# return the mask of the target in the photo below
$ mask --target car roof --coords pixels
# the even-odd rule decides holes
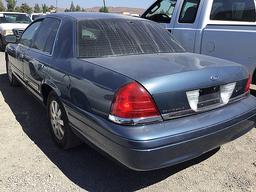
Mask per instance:
[[[108,19],[127,19],[132,20],[130,19],[137,20],[143,20],[143,19],[135,17],[120,15],[122,14],[105,13],[98,13],[94,12],[90,13],[82,12],[68,12],[64,13],[57,13],[49,15],[46,15],[51,17],[53,17],[52,16],[60,18],[69,17],[74,19],[78,21],[83,20],[91,20]]]

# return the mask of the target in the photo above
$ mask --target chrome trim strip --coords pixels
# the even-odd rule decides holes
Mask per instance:
[[[132,118],[134,119],[124,118],[117,117],[115,116],[110,114],[108,118],[110,120],[115,123],[123,125],[137,125],[153,123],[161,122],[164,120],[160,117],[162,116],[156,116],[144,118]]]
[[[174,119],[183,117],[198,114],[204,112],[205,112],[219,108],[233,103],[245,98],[247,95],[248,97],[249,92],[248,92],[233,98],[231,98],[228,104],[224,104],[222,103],[210,106],[211,107],[206,107],[198,109],[198,111],[196,112],[191,109],[184,110],[176,112],[166,113],[168,114],[162,114],[163,119],[166,120]]]

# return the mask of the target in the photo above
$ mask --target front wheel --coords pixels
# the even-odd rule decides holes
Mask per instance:
[[[50,131],[55,142],[60,148],[67,149],[74,147],[81,143],[79,139],[74,134],[71,129],[69,125],[67,116],[64,108],[60,100],[56,94],[52,91],[49,95],[47,104],[49,123],[50,121]]]
[[[10,85],[14,87],[19,86],[19,83],[16,77],[13,75],[11,67],[9,62],[7,58],[6,63],[6,71]]]

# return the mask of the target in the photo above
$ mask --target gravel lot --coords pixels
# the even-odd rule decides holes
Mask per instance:
[[[0,52],[0,165],[0,191],[74,191],[132,191],[136,190],[147,191],[193,191],[197,192],[204,191],[256,191],[256,129],[239,139],[201,157],[183,164],[154,172],[141,173],[130,171],[118,165],[107,159],[85,145],[79,147],[68,151],[63,151],[57,148],[52,141],[48,132],[45,110],[40,104],[21,87],[17,88],[13,88],[9,87],[5,70],[4,54]]]

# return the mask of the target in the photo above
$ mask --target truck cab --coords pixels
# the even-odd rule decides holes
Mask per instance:
[[[0,12],[0,50],[3,51],[4,51],[7,44],[6,39],[7,36],[10,35],[16,35],[18,38],[22,33],[23,31],[32,21],[29,16],[29,15],[25,13],[13,12]]]
[[[255,84],[256,78],[255,72],[256,64],[256,56],[255,52],[256,40],[256,21],[255,0],[157,0],[153,5],[149,7],[141,17],[147,19],[157,22],[170,31],[189,53],[191,52],[208,55],[233,61],[244,65],[254,76],[253,81]]]

